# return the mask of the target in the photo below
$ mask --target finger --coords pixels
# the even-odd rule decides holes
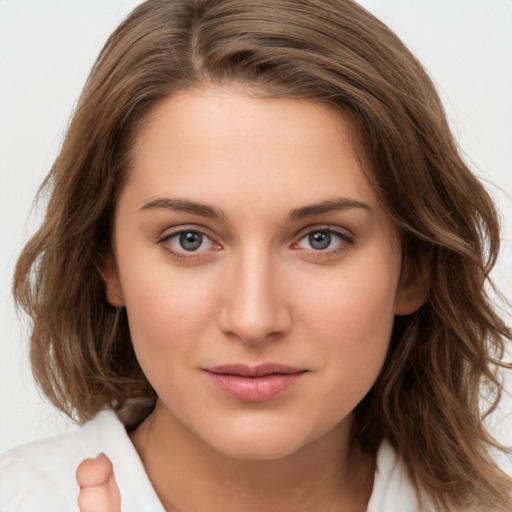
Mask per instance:
[[[120,512],[121,504],[121,496],[120,491],[115,479],[115,475],[112,473],[108,483],[109,496],[110,502],[110,512]]]
[[[117,510],[111,508],[110,495],[108,484],[98,486],[82,488],[78,498],[78,503],[80,512],[119,512],[119,509]]]
[[[91,487],[86,487],[81,489],[78,499],[78,503],[80,512],[120,512],[121,506],[121,499],[120,492],[113,475],[112,475],[107,484]]]
[[[102,453],[93,459],[85,459],[78,467],[76,473],[76,480],[81,488],[97,486],[106,484],[113,473],[113,467],[109,458]]]

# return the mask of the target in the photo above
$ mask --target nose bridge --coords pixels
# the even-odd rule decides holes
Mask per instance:
[[[268,247],[253,244],[241,249],[238,254],[231,263],[227,278],[224,308],[222,314],[222,327],[224,331],[235,335],[247,343],[256,343],[265,339],[271,334],[281,333],[289,329],[289,314],[280,292],[279,280],[279,263],[277,258]]]

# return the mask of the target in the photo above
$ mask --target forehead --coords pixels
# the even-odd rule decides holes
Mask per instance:
[[[297,99],[256,97],[248,91],[231,88],[205,88],[180,92],[158,105],[140,125],[133,149],[129,183],[138,197],[133,199],[142,202],[156,196],[178,197],[197,200],[205,203],[222,202],[226,205],[243,197],[253,202],[243,204],[256,212],[263,202],[270,207],[265,211],[292,210],[307,204],[342,196],[367,203],[375,209],[381,208],[361,166],[364,159],[354,151],[355,131],[349,121],[338,111],[328,105]]]

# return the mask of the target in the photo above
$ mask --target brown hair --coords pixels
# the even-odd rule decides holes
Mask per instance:
[[[150,0],[136,8],[107,41],[87,81],[59,155],[42,187],[51,193],[44,223],[22,252],[17,265],[14,287],[15,298],[33,320],[31,355],[34,375],[42,390],[58,408],[84,422],[106,407],[113,408],[128,428],[135,428],[154,406],[155,393],[143,375],[132,349],[126,313],[108,305],[99,268],[109,247],[114,204],[129,167],[131,146],[136,129],[149,110],[177,91],[206,84],[247,84],[259,95],[303,98],[333,105],[352,121],[373,171],[367,175],[389,213],[399,227],[404,241],[404,261],[410,279],[422,279],[428,296],[426,304],[414,315],[396,318],[388,357],[377,383],[356,409],[352,440],[373,454],[386,437],[407,463],[414,481],[439,508],[454,510],[509,510],[512,506],[511,481],[494,463],[487,450],[497,446],[484,427],[479,401],[483,389],[498,401],[502,387],[495,373],[511,333],[495,311],[488,296],[489,273],[496,260],[499,243],[498,219],[491,199],[460,157],[434,86],[421,65],[387,27],[351,0]]]

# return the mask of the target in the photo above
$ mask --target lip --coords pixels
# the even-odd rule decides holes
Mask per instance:
[[[253,367],[242,364],[223,365],[205,368],[205,372],[214,385],[223,393],[242,401],[255,402],[266,401],[276,397],[296,384],[309,370],[275,363],[267,363]]]

